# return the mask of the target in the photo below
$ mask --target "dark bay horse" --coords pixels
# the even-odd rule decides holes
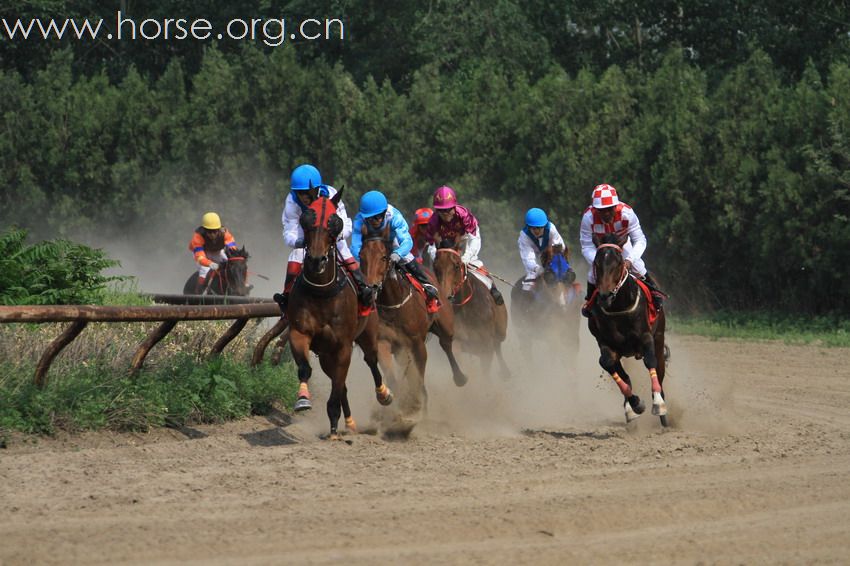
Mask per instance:
[[[660,417],[663,426],[667,426],[667,409],[662,386],[666,367],[664,336],[666,320],[664,310],[658,311],[656,318],[651,322],[651,300],[641,288],[637,280],[629,272],[624,260],[622,247],[625,243],[625,238],[619,238],[614,234],[607,234],[600,239],[594,236],[597,251],[592,267],[596,275],[597,289],[588,323],[590,331],[597,341],[601,354],[599,362],[603,369],[611,375],[624,396],[624,405],[627,422],[636,418],[646,409],[643,401],[633,392],[631,381],[621,362],[622,357],[642,358],[650,376],[653,403],[652,414]]]
[[[376,289],[376,303],[379,315],[379,359],[390,383],[395,379],[393,356],[405,353],[410,353],[415,370],[412,374],[405,371],[406,382],[410,393],[403,409],[412,413],[422,410],[427,400],[424,379],[427,356],[425,341],[429,331],[437,335],[451,365],[456,384],[463,385],[468,380],[459,367],[452,350],[454,318],[446,296],[440,297],[444,306],[436,313],[428,313],[424,297],[409,280],[402,267],[394,265],[390,260],[392,249],[389,226],[380,232],[370,231],[365,223],[362,229],[363,243],[360,253],[361,268],[368,283]]]
[[[508,313],[505,304],[497,305],[485,283],[469,272],[470,268],[462,261],[460,252],[449,242],[445,241],[437,251],[433,265],[441,294],[446,296],[453,310],[455,337],[464,349],[476,354],[481,361],[483,370],[489,374],[494,353],[499,360],[503,377],[510,377],[510,372],[501,353],[501,344],[506,338]]]
[[[356,425],[352,416],[347,395],[346,380],[355,341],[360,347],[374,379],[377,400],[383,405],[390,405],[393,395],[384,382],[378,366],[378,318],[374,311],[365,317],[358,316],[358,299],[352,283],[336,259],[336,240],[342,229],[342,219],[335,213],[342,189],[332,198],[318,197],[301,216],[300,221],[304,234],[305,258],[303,268],[292,289],[286,313],[290,324],[289,342],[293,358],[297,365],[300,388],[294,410],[300,411],[312,408],[311,398],[307,384],[313,372],[308,359],[311,350],[317,354],[323,371],[330,377],[332,385],[331,393],[327,403],[331,439],[338,439],[337,427],[341,408],[347,429],[356,433]]]
[[[534,288],[530,291],[523,291],[522,286],[526,276],[521,277],[511,290],[511,316],[523,332],[535,333],[531,336],[544,336],[548,333],[557,338],[559,346],[567,345],[567,355],[571,358],[578,353],[581,318],[580,311],[582,294],[580,285],[575,282],[575,273],[569,266],[566,252],[562,245],[550,245],[540,253],[540,261],[545,271],[535,280]],[[533,339],[522,339],[520,348],[527,357],[531,355]]]
[[[219,270],[210,271],[207,276],[207,281],[202,294],[248,296],[254,285],[247,284],[248,275],[247,262],[250,256],[244,246],[240,249],[225,247],[225,254],[228,259]],[[196,272],[189,277],[184,286],[183,294],[196,294],[198,273]]]

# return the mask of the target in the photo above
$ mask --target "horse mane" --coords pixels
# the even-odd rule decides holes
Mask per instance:
[[[595,246],[598,247],[603,244],[611,244],[616,245],[621,247],[624,246],[628,239],[627,235],[620,236],[615,233],[606,233],[601,236],[593,235],[592,239]]]
[[[242,248],[228,247],[225,252],[227,257],[242,257],[247,260],[250,256],[244,245]]]

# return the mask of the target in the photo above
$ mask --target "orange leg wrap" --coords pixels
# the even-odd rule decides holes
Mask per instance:
[[[632,390],[630,386],[625,382],[620,377],[617,372],[612,374],[612,377],[618,386],[624,396],[624,397],[628,398],[632,396]]]
[[[649,370],[651,381],[652,393],[660,393],[662,388],[659,382],[656,369],[653,368]]]
[[[311,395],[308,388],[307,383],[301,382],[299,388],[298,397],[301,398],[311,399]]]

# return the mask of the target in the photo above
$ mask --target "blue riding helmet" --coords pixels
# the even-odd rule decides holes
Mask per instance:
[[[365,218],[369,218],[386,212],[388,208],[388,202],[384,194],[377,190],[367,191],[361,198],[360,203],[360,214]]]
[[[525,218],[525,224],[530,227],[545,227],[548,223],[548,219],[546,214],[541,208],[532,208],[527,211]]]
[[[323,185],[321,175],[318,169],[312,165],[308,164],[304,164],[295,168],[291,175],[291,191],[304,191]]]

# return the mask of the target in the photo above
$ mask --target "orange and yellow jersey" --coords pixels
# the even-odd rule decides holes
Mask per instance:
[[[195,230],[189,245],[189,249],[193,252],[196,261],[204,266],[208,266],[211,262],[206,255],[221,251],[226,247],[236,247],[236,243],[231,233],[224,227],[216,231],[210,232],[200,227]]]

